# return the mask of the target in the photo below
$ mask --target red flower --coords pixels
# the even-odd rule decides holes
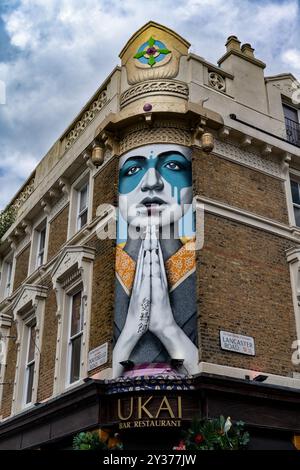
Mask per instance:
[[[181,440],[178,445],[179,446],[173,447],[173,450],[186,450],[186,448],[185,444],[183,440]]]
[[[196,444],[199,444],[204,441],[204,438],[202,434],[198,434],[196,435],[194,440]]]

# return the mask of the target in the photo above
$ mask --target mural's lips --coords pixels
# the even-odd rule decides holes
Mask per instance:
[[[144,205],[147,210],[147,214],[150,215],[154,215],[159,213],[161,209],[161,206],[165,205],[166,203],[165,201],[158,197],[150,198],[151,197],[147,197],[142,200],[140,204],[138,204],[138,208],[142,209]]]
[[[165,201],[158,197],[150,198],[151,197],[147,197],[143,199],[139,205],[146,205],[144,206],[148,207],[152,205],[157,205],[166,204]]]

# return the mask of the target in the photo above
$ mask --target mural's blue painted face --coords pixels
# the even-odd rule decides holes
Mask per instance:
[[[119,202],[122,215],[128,223],[137,226],[142,226],[148,224],[148,219],[151,215],[151,223],[162,226],[177,220],[187,211],[192,199],[192,177],[190,157],[190,149],[176,145],[167,145],[161,144],[142,147],[129,152],[122,157],[120,161],[119,184]]]

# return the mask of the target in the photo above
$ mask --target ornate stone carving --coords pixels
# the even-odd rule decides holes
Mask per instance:
[[[276,161],[273,157],[269,156],[266,158],[262,157],[258,152],[247,150],[242,149],[236,145],[227,141],[221,141],[216,139],[213,153],[238,162],[265,172],[270,174],[274,176],[281,177],[282,173],[280,163]]]
[[[145,95],[150,94],[155,95],[160,94],[178,96],[187,99],[189,95],[189,91],[188,87],[185,83],[177,81],[163,80],[153,80],[149,81],[143,82],[130,88],[124,92],[121,96],[120,100],[120,104],[121,108],[125,106],[131,102]]]
[[[67,276],[64,279],[62,283],[62,288],[64,289],[81,278],[81,272],[79,269],[72,272]]]
[[[34,185],[35,181],[34,176],[27,184],[23,189],[17,196],[15,200],[13,202],[12,207],[17,210],[20,209],[20,208],[30,196],[34,190]]]
[[[294,86],[293,85],[290,81],[288,82],[281,82],[283,81],[275,83],[272,85],[277,88],[282,92],[283,92],[288,95],[291,96],[292,94],[298,87]]]
[[[20,293],[15,300],[12,307],[14,319],[17,321],[20,314],[22,318],[25,307],[26,307],[25,315],[34,311],[37,317],[37,323],[38,325],[39,315],[36,314],[41,312],[37,310],[40,305],[41,307],[40,301],[44,301],[47,295],[48,288],[44,286],[38,285],[24,285]],[[17,327],[18,333],[18,339],[22,336],[20,331]]]
[[[208,81],[210,86],[218,90],[219,91],[225,92],[226,90],[226,86],[225,79],[219,74],[215,72],[209,72],[208,77]]]
[[[147,80],[152,80],[170,78],[174,78],[178,75],[180,60],[182,56],[187,56],[190,44],[176,33],[167,28],[150,21],[134,34],[129,40],[123,49],[120,54],[122,65],[126,67],[128,83],[132,85]]]
[[[191,145],[191,133],[185,122],[175,121],[155,121],[151,128],[144,123],[139,124],[126,129],[126,132],[120,140],[120,152],[121,154],[131,149],[142,145],[156,143],[171,143],[185,145]]]
[[[84,263],[93,261],[94,257],[94,249],[90,247],[82,246],[67,246],[63,251],[56,261],[52,270],[52,279],[55,288],[55,284],[64,282],[69,276],[72,271],[72,275],[76,271],[81,270],[84,265]]]
[[[93,102],[87,111],[84,112],[80,119],[76,123],[71,131],[67,134],[65,148],[66,149],[70,148],[71,146],[77,139],[80,135],[101,110],[107,102],[107,90],[102,90],[99,94],[97,98]]]

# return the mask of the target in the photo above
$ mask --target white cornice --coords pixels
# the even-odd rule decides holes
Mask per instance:
[[[294,227],[276,221],[263,216],[258,215],[248,211],[202,196],[196,196],[197,204],[204,204],[204,211],[218,216],[244,224],[273,234],[293,241],[300,244],[300,230],[298,230]]]

